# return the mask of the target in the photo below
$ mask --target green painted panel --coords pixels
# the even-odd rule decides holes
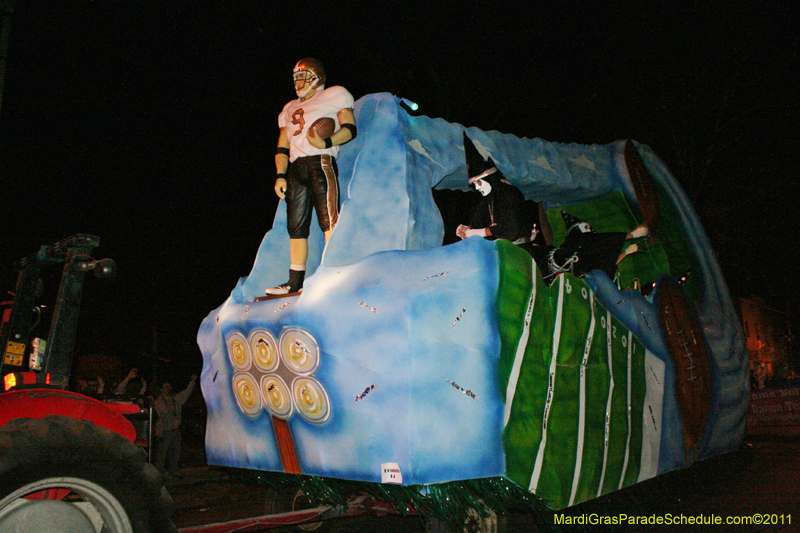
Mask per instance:
[[[576,463],[578,444],[578,423],[581,406],[578,400],[580,384],[581,366],[591,321],[591,309],[589,293],[584,282],[570,275],[564,277],[563,288],[562,322],[559,334],[552,405],[549,410],[548,433],[543,462],[542,473],[537,486],[537,492],[559,502],[569,500],[573,479],[573,467]]]

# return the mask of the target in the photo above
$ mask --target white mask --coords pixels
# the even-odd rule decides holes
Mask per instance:
[[[484,197],[491,193],[492,187],[488,182],[480,179],[476,179],[472,184],[479,193]]]

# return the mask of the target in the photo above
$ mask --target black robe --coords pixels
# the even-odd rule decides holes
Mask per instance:
[[[481,198],[473,207],[468,224],[472,229],[489,228],[492,235],[486,237],[490,240],[505,239],[513,242],[523,238],[529,238],[531,234],[531,215],[522,192],[517,188],[498,179],[490,177],[483,179],[491,184],[493,190],[486,196]]]
[[[612,280],[615,276],[617,266],[616,264],[627,236],[626,232],[613,232],[603,233],[591,232],[583,233],[578,230],[574,230],[566,236],[562,245],[551,254],[552,262],[559,267],[568,267],[571,273],[581,278],[593,270],[603,270]],[[575,259],[570,261],[570,257]]]
[[[516,187],[505,182],[501,175],[484,178],[492,187],[490,194],[482,198],[473,206],[468,224],[472,229],[489,228],[492,234],[486,238],[490,240],[503,239],[511,241],[528,252],[532,257],[545,277],[550,273],[548,266],[548,253],[553,248],[546,243],[542,224],[539,220],[540,205],[533,201],[526,201],[521,191]],[[532,242],[531,237],[533,225],[537,225],[538,232]],[[549,276],[550,284],[555,276]]]

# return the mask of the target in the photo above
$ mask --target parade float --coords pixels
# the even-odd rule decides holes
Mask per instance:
[[[603,145],[562,144],[477,129],[409,113],[402,100],[388,94],[373,94],[356,101],[357,138],[342,148],[338,160],[342,204],[339,222],[327,244],[313,221],[305,288],[300,294],[264,299],[264,289],[283,281],[290,262],[285,203],[280,202],[272,228],[263,239],[250,274],[233,287],[229,297],[202,322],[197,339],[205,360],[200,383],[208,410],[206,452],[209,464],[280,474],[335,486],[338,480],[399,495],[422,506],[441,489],[453,493],[480,482],[486,499],[494,486],[534,496],[552,510],[565,508],[738,448],[743,441],[748,399],[748,362],[734,308],[710,244],[691,205],[665,164],[646,146],[629,140]],[[601,232],[626,231],[643,224],[649,228],[648,249],[621,262],[614,280],[599,270],[580,278],[565,271],[548,287],[530,255],[510,242],[473,237],[442,246],[449,219],[437,205],[438,191],[467,191],[463,132],[526,198],[544,205],[556,245],[567,233],[560,211],[567,210]]]

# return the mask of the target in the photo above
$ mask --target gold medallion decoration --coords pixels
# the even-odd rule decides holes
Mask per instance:
[[[247,373],[239,372],[234,375],[232,383],[235,398],[240,409],[244,414],[251,418],[255,418],[260,414],[262,407],[261,397],[258,391],[258,385],[253,377]]]
[[[253,355],[253,359],[256,367],[265,372],[273,372],[278,366],[280,361],[277,343],[272,334],[262,328],[254,331],[250,335],[249,340],[249,344]]]
[[[324,388],[316,379],[309,377],[297,377],[292,384],[292,394],[298,413],[304,418],[310,422],[318,424],[326,421],[330,416],[330,402],[327,394]]]
[[[240,332],[232,332],[227,336],[226,341],[230,360],[235,370],[240,371],[245,371],[249,370],[252,364],[252,359],[248,341]]]
[[[293,327],[284,329],[280,337],[279,345],[281,357],[283,361],[291,371],[297,374],[306,376],[314,373],[319,365],[319,353],[318,344],[312,335],[300,328]]]
[[[285,420],[291,417],[293,413],[293,409],[292,398],[288,387],[285,382],[280,376],[274,375],[266,375],[261,378],[261,385],[260,389],[264,400],[264,404],[272,415]]]

